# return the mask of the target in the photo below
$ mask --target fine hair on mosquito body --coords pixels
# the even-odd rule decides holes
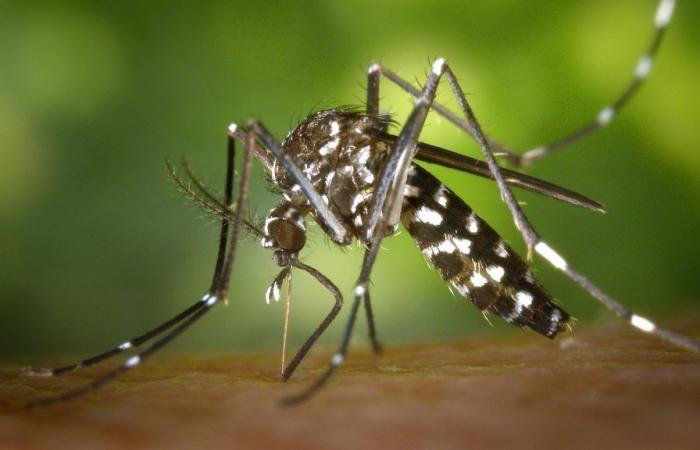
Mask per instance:
[[[237,295],[230,281],[241,233],[249,233],[271,252],[280,271],[266,290],[266,301],[280,300],[285,282],[289,288],[293,270],[306,272],[328,292],[333,300],[325,317],[288,362],[283,361],[282,380],[291,376],[317,340],[340,313],[344,302],[340,289],[318,269],[302,262],[301,253],[306,246],[307,219],[313,219],[334,244],[345,247],[356,241],[364,245],[364,258],[352,293],[341,341],[324,372],[303,391],[282,401],[286,404],[296,404],[314,395],[343,363],[360,308],[364,309],[373,351],[381,352],[370,296],[370,278],[383,241],[402,225],[440,276],[457,293],[483,312],[548,338],[555,338],[570,327],[571,315],[557,302],[532,272],[526,258],[522,258],[462,199],[418,162],[435,164],[493,180],[527,248],[528,256],[538,255],[632,327],[677,346],[700,352],[700,342],[669,330],[626,308],[579,272],[536,231],[510,189],[515,187],[596,212],[606,211],[600,203],[555,184],[500,167],[499,161],[517,167],[530,165],[609,125],[648,77],[663,36],[673,14],[675,0],[660,0],[654,13],[651,43],[637,62],[630,81],[614,99],[583,126],[550,143],[524,152],[510,150],[485,134],[448,59],[435,58],[420,88],[378,63],[370,64],[367,74],[366,102],[363,108],[333,108],[311,113],[280,143],[261,121],[229,125],[224,195],[222,199],[203,184],[184,159],[179,171],[168,162],[169,175],[182,193],[221,220],[217,254],[212,281],[202,298],[169,320],[98,355],[58,368],[24,369],[26,375],[45,377],[61,376],[130,352],[121,364],[78,389],[28,403],[29,408],[45,406],[82,396],[141,364],[200,319],[215,306]],[[476,141],[482,153],[483,161],[420,141],[425,121],[430,112],[437,113]],[[245,217],[252,161],[259,160],[283,199],[267,215],[261,227]],[[394,135],[389,126],[398,120],[380,111],[380,83],[383,79],[414,97],[413,109]],[[456,99],[460,109],[453,111],[436,100],[436,91],[442,81]],[[237,143],[244,149],[236,183],[234,167]]]

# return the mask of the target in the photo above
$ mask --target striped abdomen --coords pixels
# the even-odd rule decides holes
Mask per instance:
[[[413,165],[409,171],[401,220],[423,253],[432,263],[443,279],[449,282],[459,293],[472,301],[479,309],[492,312],[510,323],[523,327],[527,327],[543,335],[551,338],[564,329],[570,315],[557,305],[549,293],[535,280],[526,263],[512,250],[490,226],[475,214],[469,206],[431,174],[419,166]]]

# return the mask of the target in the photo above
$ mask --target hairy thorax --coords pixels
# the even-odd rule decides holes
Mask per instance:
[[[312,184],[323,200],[349,231],[348,236],[362,239],[373,191],[373,185],[390,150],[389,144],[376,139],[376,134],[386,128],[387,119],[383,117],[374,117],[346,110],[326,110],[311,115],[287,136],[283,143],[283,149],[295,162]],[[289,205],[302,217],[308,213],[317,219],[315,212],[300,188],[291,178],[280,164],[274,163],[272,170],[272,180],[282,192]],[[317,220],[321,227],[331,236],[322,220]],[[344,245],[350,242],[337,242]]]

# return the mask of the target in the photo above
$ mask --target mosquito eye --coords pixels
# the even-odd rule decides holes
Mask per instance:
[[[304,247],[306,238],[304,230],[294,223],[285,219],[279,219],[271,222],[268,226],[268,231],[270,236],[274,241],[278,249],[294,253],[298,252]]]

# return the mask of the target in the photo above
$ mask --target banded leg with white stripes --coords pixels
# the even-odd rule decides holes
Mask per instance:
[[[368,247],[365,252],[360,273],[356,282],[350,313],[339,348],[332,358],[326,370],[308,387],[299,394],[290,396],[283,400],[283,404],[288,405],[298,404],[309,399],[325,385],[336,370],[345,360],[357,313],[361,302],[368,303],[370,276],[386,232],[395,228],[399,221],[403,200],[403,194],[412,160],[417,148],[418,139],[437,89],[440,80],[446,68],[445,59],[438,59],[434,63],[426,81],[421,95],[416,101],[413,109],[399,134],[395,144],[375,181],[368,222],[365,231],[365,242]]]
[[[594,298],[610,309],[617,315],[628,322],[637,329],[656,336],[675,345],[694,351],[700,351],[700,341],[681,335],[657,326],[650,321],[627,309],[574,269],[542,239],[533,227],[513,195],[503,176],[502,171],[496,163],[488,141],[481,128],[454,74],[445,62],[445,75],[468,123],[474,133],[483,155],[498,186],[501,196],[509,209],[516,226],[522,235],[529,251],[533,250],[540,255],[553,266],[563,272],[571,279],[578,284]]]
[[[177,316],[146,334],[122,344],[114,350],[109,351],[88,360],[94,364],[116,355],[122,351],[135,346],[135,343],[142,344],[173,327],[174,329],[157,340],[147,348],[136,353],[119,366],[107,372],[88,384],[62,394],[33,401],[24,405],[28,410],[46,406],[76,398],[96,389],[140,364],[181,334],[202,317],[215,305],[226,298],[237,247],[239,233],[243,220],[242,211],[247,195],[251,166],[251,154],[254,137],[249,134],[245,140],[245,148],[237,201],[233,221],[223,217],[221,228],[214,276],[210,288],[200,301]],[[225,200],[227,205],[231,205],[233,194],[233,185],[235,150],[235,140],[232,132],[227,138],[227,170],[225,190]],[[38,373],[52,375],[54,371],[49,369]],[[80,363],[66,367],[80,367]],[[143,337],[145,341],[136,341]],[[60,372],[64,373],[75,368]]]
[[[675,0],[660,0],[655,11],[653,22],[654,27],[651,39],[644,53],[638,60],[634,68],[632,79],[617,97],[606,106],[602,108],[594,118],[582,126],[549,143],[538,146],[526,151],[522,154],[499,143],[494,139],[487,137],[489,145],[494,154],[505,159],[509,163],[519,167],[526,166],[566,148],[572,144],[605,127],[615,118],[620,111],[635,95],[648,77],[650,73],[659,48],[672,17],[675,7]],[[407,92],[416,97],[420,96],[420,90],[394,72],[377,64],[373,64],[369,70],[369,77],[367,97],[369,114],[377,114],[379,97],[379,78],[383,76]],[[472,127],[470,123],[457,115],[448,108],[435,101],[431,107],[438,113],[469,134],[477,141],[476,131]]]

